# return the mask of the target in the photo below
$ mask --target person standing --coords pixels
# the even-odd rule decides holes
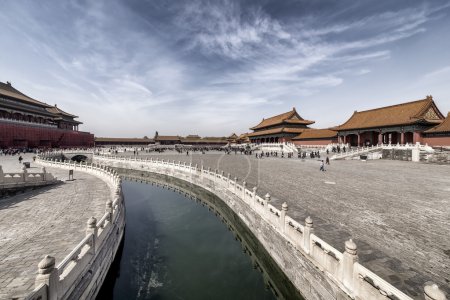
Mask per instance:
[[[330,165],[330,161],[328,155],[326,158],[326,164],[329,165]]]
[[[324,161],[322,160],[321,159],[320,167],[320,171],[325,171],[324,165]]]

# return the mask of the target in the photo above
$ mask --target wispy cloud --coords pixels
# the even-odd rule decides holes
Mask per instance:
[[[441,3],[418,5],[387,5],[383,8],[356,3],[350,6],[329,7],[324,3],[319,10],[308,13],[301,5],[289,7],[282,13],[282,6],[288,4],[275,1],[256,2],[220,0],[130,2],[118,0],[74,1],[64,2],[8,2],[0,14],[4,30],[0,31],[0,37],[19,51],[1,54],[0,72],[10,71],[5,77],[15,73],[18,83],[25,74],[33,85],[29,89],[51,103],[60,103],[67,110],[80,115],[87,128],[101,135],[126,135],[133,132],[149,135],[149,130],[166,129],[168,133],[183,133],[195,131],[201,134],[225,134],[224,130],[244,131],[263,116],[281,112],[295,105],[299,99],[307,99],[339,89],[360,88],[352,85],[353,79],[375,76],[378,68],[392,61],[394,48],[401,47],[402,42],[428,34],[431,22],[443,22],[449,4]],[[448,68],[442,68],[422,77],[430,78],[448,75]],[[10,63],[28,56],[36,58],[31,64]],[[301,106],[310,112],[314,106],[302,101]],[[226,128],[225,123],[239,128]],[[351,112],[355,108],[344,106]],[[305,116],[314,119],[320,116]],[[186,124],[193,127],[189,131]],[[121,126],[116,126],[119,119]]]

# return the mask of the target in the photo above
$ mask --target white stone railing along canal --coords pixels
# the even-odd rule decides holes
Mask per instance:
[[[42,168],[40,173],[29,173],[26,167],[24,166],[21,173],[4,173],[1,165],[0,168],[0,189],[18,188],[25,187],[30,187],[50,184],[56,182],[56,180],[51,173],[47,173],[45,167]]]
[[[124,232],[125,218],[121,180],[117,172],[107,167],[97,165],[72,162],[64,162],[49,160],[42,160],[38,158],[37,162],[45,166],[85,172],[97,176],[107,183],[111,192],[111,197],[105,204],[105,213],[98,222],[93,216],[87,220],[86,235],[78,244],[56,267],[55,258],[48,255],[38,264],[38,274],[35,281],[35,290],[25,299],[30,300],[83,299],[95,299],[98,292],[117,251]]]
[[[287,215],[288,207],[284,202],[280,210],[270,204],[270,194],[266,194],[264,198],[257,195],[257,187],[248,190],[245,182],[239,184],[236,178],[231,178],[229,173],[226,177],[223,171],[207,169],[190,164],[172,161],[123,157],[94,155],[94,161],[115,167],[146,171],[168,175],[187,181],[210,191],[223,200],[244,222],[260,241],[294,284],[302,293],[306,299],[337,299],[340,292],[353,299],[388,299],[411,300],[413,299],[363,266],[358,262],[357,246],[351,239],[345,243],[345,251],[343,254],[314,234],[313,221],[309,216],[303,225]],[[285,242],[282,251],[288,256],[297,258],[295,260],[287,262],[281,258],[282,254],[272,250],[270,242],[260,238],[260,229],[253,225],[260,221],[270,226]],[[299,279],[303,275],[296,273],[301,270],[305,261],[319,269],[322,275],[328,281],[321,287],[314,286],[313,282],[317,279],[310,275],[308,289],[315,289],[314,293],[304,288],[304,282]],[[439,300],[446,299],[442,291],[434,284],[429,284],[424,289],[425,300]],[[237,205],[243,205],[252,211],[256,217],[252,220],[236,210]],[[333,284],[336,288],[330,287]]]

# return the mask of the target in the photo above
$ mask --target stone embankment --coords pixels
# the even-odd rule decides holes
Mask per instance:
[[[106,167],[101,167],[90,164],[81,164],[73,162],[66,163],[57,161],[37,159],[39,163],[45,166],[85,172],[97,176],[107,183],[111,193],[111,197],[105,204],[105,214],[98,220],[92,217],[87,220],[85,236],[71,252],[56,266],[54,257],[47,255],[38,265],[38,274],[35,281],[35,290],[25,299],[30,300],[83,299],[95,299],[118,249],[123,237],[125,224],[125,210],[121,188],[121,180],[116,172]]]
[[[263,197],[257,196],[257,187],[248,190],[245,182],[239,184],[236,178],[232,179],[230,174],[226,175],[218,170],[205,169],[192,164],[171,162],[162,160],[94,156],[94,162],[115,167],[147,171],[179,178],[210,191],[224,201],[241,219],[248,227],[306,299],[389,299],[412,300],[409,296],[399,290],[359,263],[356,244],[350,239],[345,244],[345,251],[342,253],[314,234],[314,228],[312,219],[308,217],[303,225],[288,215],[288,207],[285,202],[279,210],[270,204],[271,199],[269,193]],[[435,284],[429,283],[424,287],[424,297],[428,300],[446,299],[444,294]]]

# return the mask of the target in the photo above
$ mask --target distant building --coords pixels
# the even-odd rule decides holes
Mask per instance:
[[[0,82],[0,148],[6,148],[13,147],[17,148],[36,147],[46,148],[53,147],[90,147],[94,145],[94,135],[87,132],[82,132],[78,131],[78,126],[83,123],[76,120],[77,116],[66,112],[56,106],[52,106],[27,96],[13,87],[10,82],[4,83]]]
[[[355,111],[353,115],[343,124],[335,128],[338,132],[340,142],[344,143],[348,143],[353,146],[372,145],[384,143],[399,144],[423,142],[424,133],[433,127],[442,123],[444,117],[437,107],[431,96],[427,96],[425,99],[393,105],[359,112]]]
[[[170,145],[181,144],[181,137],[179,136],[165,136],[159,135],[158,131],[156,131],[154,138],[155,143],[161,145]]]
[[[249,129],[253,130],[253,132],[248,134],[248,137],[252,143],[279,142],[284,142],[291,141],[292,139],[308,129],[308,126],[316,122],[303,119],[297,112],[294,107],[291,111],[262,120],[259,124]]]
[[[215,146],[222,146],[227,144],[227,140],[226,137],[204,137],[202,138],[198,135],[189,135],[185,137],[177,136],[163,136],[156,132],[154,139],[155,143],[161,145],[192,145]]]
[[[238,139],[236,141],[237,144],[245,144],[250,143],[250,140],[248,136],[248,133],[244,133],[240,135],[239,135]]]
[[[228,137],[227,138],[227,142],[231,144],[233,144],[237,143],[237,141],[239,137],[234,133],[232,134]]]
[[[153,139],[145,138],[117,138],[99,137],[95,137],[95,146],[147,146],[155,143]]]

